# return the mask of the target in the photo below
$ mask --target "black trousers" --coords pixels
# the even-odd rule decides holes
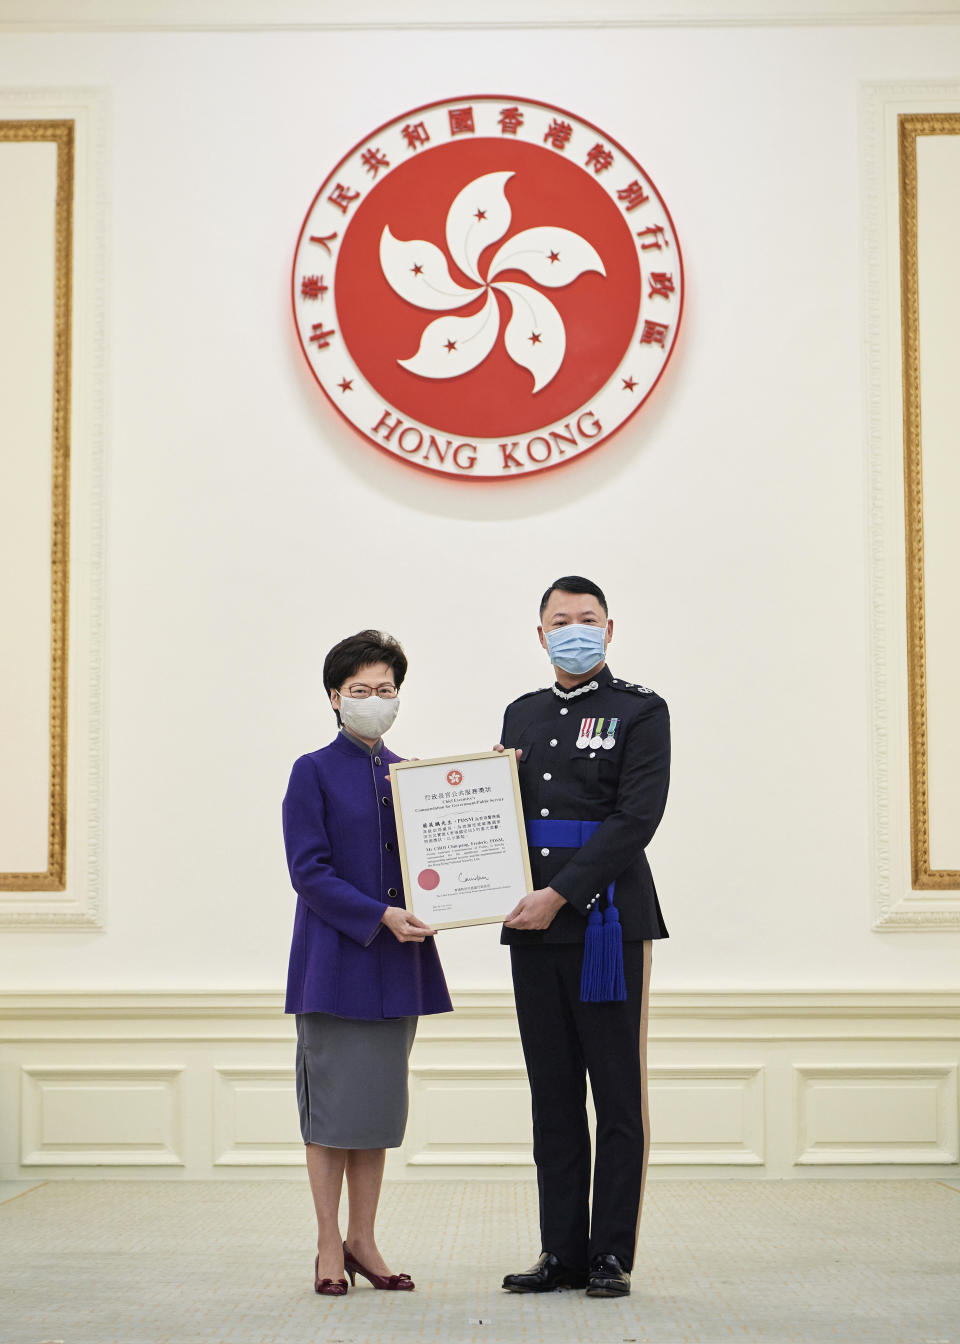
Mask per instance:
[[[541,1249],[552,1253],[569,1269],[585,1269],[593,1255],[613,1253],[627,1269],[632,1267],[643,1197],[647,1160],[646,1030],[651,942],[624,943],[624,967],[628,999],[614,1003],[581,1003],[579,996],[583,944],[540,944],[510,947],[519,1028],[532,1094],[533,1135],[540,1201]],[[588,1074],[597,1117],[592,1212],[590,1208],[591,1151],[586,1111],[586,1078]]]

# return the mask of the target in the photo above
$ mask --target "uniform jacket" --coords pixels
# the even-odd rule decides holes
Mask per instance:
[[[379,1019],[450,1011],[451,1004],[433,938],[401,944],[380,922],[386,905],[404,905],[395,820],[387,765],[400,759],[379,744],[373,755],[341,733],[329,746],[302,756],[294,764],[283,806],[283,829],[289,870],[297,901],[287,984],[286,1011],[290,1013],[320,1012],[357,1019]]]
[[[615,900],[626,941],[668,937],[645,851],[662,817],[668,792],[670,757],[669,713],[664,699],[647,688],[618,679],[605,667],[568,693],[556,686],[526,694],[506,707],[501,739],[505,747],[522,749],[519,774],[525,819],[551,818],[602,822],[598,830],[578,849],[534,845],[529,849],[534,889],[551,886],[567,900],[546,931],[503,930],[501,941],[510,944],[583,942],[589,908],[597,897],[605,907],[607,886],[615,882]],[[589,743],[578,747],[584,720],[595,720]],[[614,719],[613,742],[604,747]]]

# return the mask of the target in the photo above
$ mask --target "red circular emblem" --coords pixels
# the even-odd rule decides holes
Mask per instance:
[[[439,875],[434,869],[429,869],[422,870],[418,876],[418,884],[423,890],[432,891],[439,885],[440,879]]]
[[[447,782],[452,786],[457,786],[461,784],[463,779],[462,773],[459,770],[453,769],[447,773],[446,778]]]
[[[420,107],[375,130],[342,159],[318,191],[301,229],[293,266],[293,304],[301,346],[316,379],[335,406],[371,443],[416,466],[467,479],[515,477],[566,463],[602,442],[636,412],[661,376],[674,347],[683,307],[683,271],[679,244],[667,206],[642,166],[610,136],[567,111],[529,100],[480,96]]]

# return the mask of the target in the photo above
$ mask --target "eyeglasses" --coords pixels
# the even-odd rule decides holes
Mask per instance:
[[[394,699],[397,695],[397,689],[394,685],[385,684],[375,688],[365,684],[357,683],[349,686],[345,690],[341,689],[340,694],[345,694],[352,699],[366,699],[375,694],[382,699]]]

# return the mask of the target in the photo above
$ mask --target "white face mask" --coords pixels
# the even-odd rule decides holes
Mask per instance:
[[[399,711],[399,698],[383,699],[375,695],[362,699],[356,699],[341,695],[340,699],[339,710],[343,725],[357,736],[366,739],[378,739],[393,725]]]

